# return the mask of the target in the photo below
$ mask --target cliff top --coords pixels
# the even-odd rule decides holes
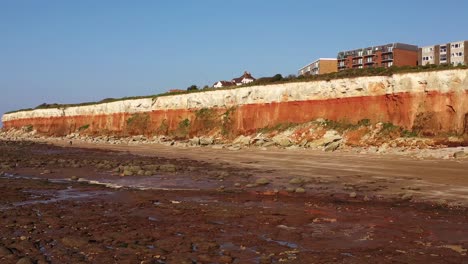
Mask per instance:
[[[170,91],[165,93],[152,95],[126,97],[120,98],[108,98],[95,102],[88,102],[72,104],[60,104],[54,103],[50,104],[44,103],[34,108],[20,109],[7,112],[4,114],[9,114],[13,113],[38,109],[61,108],[80,106],[94,105],[118,101],[159,97],[184,94],[205,92],[207,91],[236,89],[244,87],[260,85],[270,85],[287,83],[302,82],[329,81],[339,79],[349,79],[361,77],[382,76],[391,76],[397,74],[416,73],[420,72],[443,71],[457,69],[468,69],[468,65],[460,65],[456,66],[448,65],[428,65],[424,66],[411,67],[405,66],[401,67],[379,68],[355,69],[326,74],[310,76],[296,76],[292,75],[284,77],[279,74],[272,77],[266,77],[260,78],[251,83],[239,86],[234,86],[219,88],[209,88],[200,90],[174,91]]]

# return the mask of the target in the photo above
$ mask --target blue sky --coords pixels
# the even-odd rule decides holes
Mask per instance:
[[[232,79],[248,69],[255,77],[269,76],[279,73],[284,75],[295,74],[298,68],[319,57],[335,57],[338,51],[393,42],[400,42],[422,45],[468,39],[466,16],[468,1],[346,1],[290,1],[260,0],[256,1],[174,0],[170,1],[70,0],[0,0],[0,113],[21,108],[34,107],[42,103],[74,103],[100,100],[104,98],[156,94],[175,88],[184,89],[193,84],[200,86],[209,85],[220,79]]]

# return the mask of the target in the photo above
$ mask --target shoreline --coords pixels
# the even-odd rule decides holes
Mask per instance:
[[[433,161],[399,159],[375,155],[354,155],[346,153],[312,152],[278,150],[273,152],[250,149],[235,151],[200,148],[179,149],[160,145],[115,147],[75,144],[67,145],[65,141],[46,143],[0,141],[1,172],[6,165],[11,166],[7,173],[34,176],[34,180],[22,177],[0,177],[2,219],[0,249],[0,260],[4,263],[16,263],[21,260],[39,264],[52,263],[106,263],[117,262],[140,263],[272,263],[350,262],[373,263],[377,257],[384,263],[392,263],[396,260],[406,262],[462,261],[466,258],[468,243],[468,207],[462,201],[463,193],[459,193],[455,200],[426,197],[433,189],[449,195],[452,187],[467,184],[464,178],[452,178],[449,188],[436,189],[436,179],[402,175],[391,177],[397,171],[395,164],[411,165],[405,169],[413,173],[424,173],[423,168],[432,163],[428,170],[436,172],[451,163],[453,168],[445,171],[456,175],[458,170],[465,171],[467,164],[443,159],[435,167]],[[108,188],[93,181],[108,181],[125,186],[134,183],[159,188]],[[122,176],[129,169],[140,169],[135,175]],[[425,187],[414,184],[432,183]],[[144,176],[150,170],[152,175]]]

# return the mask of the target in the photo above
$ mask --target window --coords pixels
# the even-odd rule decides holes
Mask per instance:
[[[388,62],[387,66],[389,67],[393,66],[393,62]]]

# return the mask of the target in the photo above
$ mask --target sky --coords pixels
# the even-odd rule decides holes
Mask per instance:
[[[171,89],[184,89],[193,84],[199,86],[210,85],[219,80],[230,80],[248,70],[255,77],[296,74],[299,68],[321,57],[335,57],[339,51],[396,42],[402,42],[421,46],[468,39],[467,19],[468,1],[407,1],[394,0],[390,1],[343,1],[329,0],[325,1],[299,0],[294,1],[258,0],[221,1],[217,0],[169,0],[165,1],[79,0],[0,0],[0,115],[5,112],[25,108],[32,108],[43,103],[77,103],[129,96],[159,94]]]

